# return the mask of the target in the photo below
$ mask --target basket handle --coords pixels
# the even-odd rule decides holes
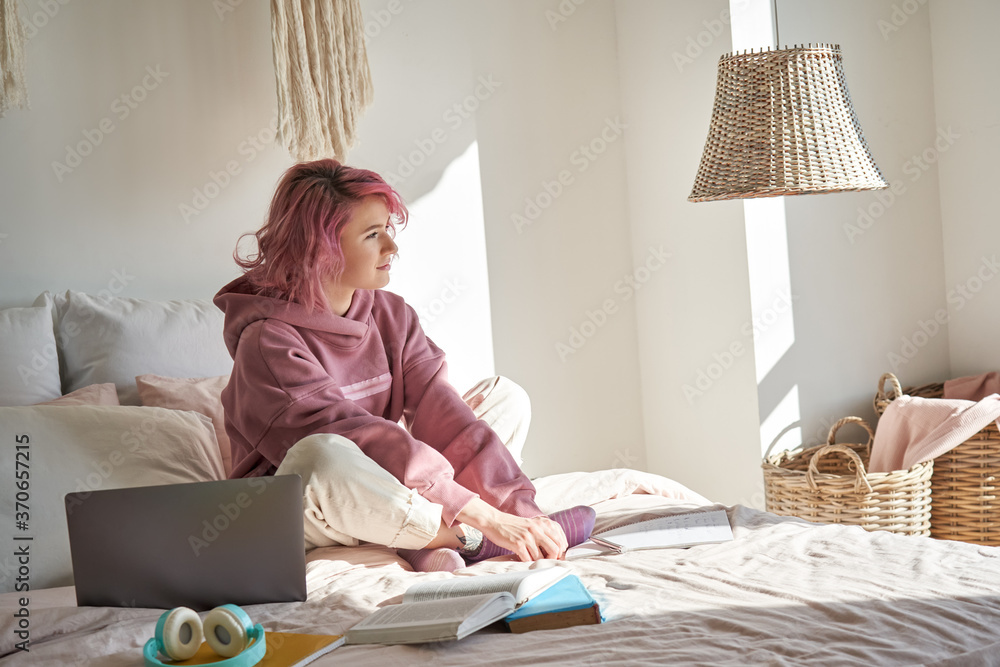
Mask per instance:
[[[870,455],[874,437],[874,432],[864,419],[854,416],[848,416],[837,421],[831,428],[828,435],[827,445],[831,445],[835,444],[836,433],[841,427],[852,423],[856,423],[863,427],[868,434],[869,438],[866,444],[866,452]]]
[[[873,401],[873,404],[876,414],[881,415],[887,408],[889,403],[896,398],[902,395],[902,388],[896,376],[892,372],[887,372],[882,375],[879,381],[877,391]],[[884,386],[887,379],[890,383],[890,389],[887,393]]]
[[[873,489],[868,481],[864,465],[861,459],[855,451],[846,445],[840,444],[829,444],[819,448],[811,457],[807,473],[807,481],[811,491],[815,492],[819,489],[813,475],[818,474],[818,459],[826,454],[837,452],[845,454],[852,460],[856,470],[855,493],[872,493]]]

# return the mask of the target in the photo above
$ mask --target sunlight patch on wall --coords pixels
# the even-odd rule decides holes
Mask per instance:
[[[758,387],[790,350],[795,342],[792,306],[794,299],[791,287],[784,197],[743,199],[754,345],[755,370]],[[730,0],[732,44],[734,52],[777,46],[777,28],[771,0]],[[780,401],[772,401],[773,396],[758,395],[760,406],[776,405],[769,413],[761,414],[761,448],[765,452],[776,447],[785,448],[784,442],[793,447],[801,442],[801,429],[795,426],[800,422],[798,388],[795,384]],[[779,386],[773,395],[781,395]]]
[[[793,345],[795,340],[792,307],[794,296],[791,291],[784,198],[744,199],[744,205],[751,298],[756,376],[758,387]],[[769,414],[761,414],[761,448],[766,451],[783,427],[800,422],[797,384],[796,384]],[[766,396],[760,396],[761,407],[770,404]],[[796,433],[801,437],[800,429],[795,428]],[[788,398],[794,394],[794,401]]]
[[[792,312],[793,295],[791,290],[784,197],[743,200],[750,279],[751,303],[757,383],[760,384],[794,343],[794,330]]]
[[[794,449],[803,443],[802,435],[798,385],[796,383],[774,409],[761,423],[761,450],[762,457],[789,449]]]
[[[480,379],[495,375],[483,206],[477,142],[473,142],[463,153],[445,168],[434,189],[416,201],[406,202],[410,213],[409,225],[397,235],[399,256],[393,266],[389,290],[401,295],[416,311],[426,334],[446,352],[451,383],[462,393]]]

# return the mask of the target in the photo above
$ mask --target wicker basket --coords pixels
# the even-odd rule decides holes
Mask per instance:
[[[961,541],[993,546],[1000,546],[1000,441],[1000,434],[994,421],[962,444],[935,459],[932,486],[931,537]],[[943,398],[943,382],[902,390],[895,376],[888,372],[882,376],[874,402],[877,414],[882,414],[891,400],[903,394],[927,398]],[[886,380],[890,385],[889,391],[885,391]]]
[[[885,473],[866,473],[874,433],[865,421],[857,417],[847,417],[837,422],[830,430],[827,444],[802,450],[781,453],[767,458],[762,464],[765,484],[765,501],[767,510],[776,514],[797,516],[813,522],[859,525],[868,530],[880,530],[909,535],[929,536],[931,525],[931,476],[934,468],[931,462],[919,464],[906,471],[896,471]],[[866,444],[835,444],[836,432],[843,426],[852,423],[861,424],[869,436]]]

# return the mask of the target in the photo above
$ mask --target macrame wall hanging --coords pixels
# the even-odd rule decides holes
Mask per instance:
[[[363,20],[358,0],[271,0],[272,44],[277,87],[279,122],[278,138],[294,158],[301,161],[329,157],[343,159],[348,149],[354,144],[358,120],[372,98],[373,91],[367,58]]]
[[[23,108],[28,106],[24,56],[24,28],[18,16],[18,0],[0,0],[0,117],[4,116],[7,110],[15,108]]]

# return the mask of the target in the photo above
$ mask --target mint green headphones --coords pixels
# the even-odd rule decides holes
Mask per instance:
[[[204,639],[215,653],[228,659],[212,663],[221,667],[251,667],[262,659],[266,650],[266,639],[262,624],[254,625],[246,612],[236,605],[227,604],[214,608],[202,621],[196,612],[187,607],[178,607],[163,613],[156,624],[155,636],[146,642],[143,651],[146,667],[168,667],[157,659],[158,652],[174,661],[186,660],[194,656]]]

